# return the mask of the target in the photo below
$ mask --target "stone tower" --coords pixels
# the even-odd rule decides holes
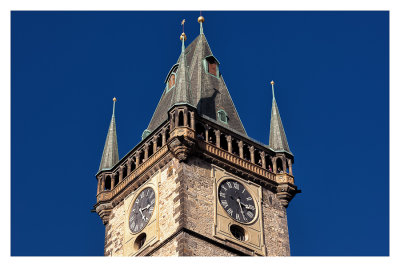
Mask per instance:
[[[143,132],[142,141],[121,159],[119,159],[114,111],[111,121],[98,173],[97,203],[93,206],[105,225],[105,242],[104,255],[109,256],[226,256],[237,255],[272,256],[290,256],[286,208],[297,192],[292,171],[294,159],[288,144],[274,94],[272,104],[269,145],[265,145],[247,136],[219,69],[219,61],[212,53],[203,31],[204,17],[199,17],[200,35],[185,49],[186,34],[181,34],[182,50],[177,63],[172,66],[165,80],[165,88],[147,129]]]

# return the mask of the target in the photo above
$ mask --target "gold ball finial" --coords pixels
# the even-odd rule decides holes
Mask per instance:
[[[272,84],[270,85],[274,85],[274,81],[269,82]]]
[[[180,37],[181,42],[184,38],[184,40],[185,42],[187,38],[185,33],[183,32]]]
[[[117,99],[114,97],[113,100],[115,103]]]
[[[199,16],[198,18],[198,22],[201,23],[205,22],[204,21],[204,17],[203,16]]]

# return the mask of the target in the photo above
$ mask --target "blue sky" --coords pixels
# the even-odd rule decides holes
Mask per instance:
[[[389,254],[389,12],[212,12],[204,12],[204,32],[214,54],[221,63],[220,69],[249,137],[268,144],[269,123],[272,98],[269,81],[275,80],[276,97],[290,147],[295,156],[294,173],[296,183],[303,192],[293,199],[288,209],[288,218],[292,256],[384,256]],[[120,158],[136,145],[149,122],[163,90],[165,76],[180,54],[180,22],[184,17],[188,45],[199,33],[198,12],[11,12],[11,255],[71,256],[103,254],[104,228],[99,217],[90,211],[95,201],[97,172],[112,111],[112,98],[117,96],[116,117]]]

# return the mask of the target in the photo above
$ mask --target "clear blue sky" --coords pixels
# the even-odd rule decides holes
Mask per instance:
[[[205,18],[204,31],[213,52],[221,64],[220,69],[249,136],[267,144],[272,97],[269,81],[276,81],[276,97],[290,147],[295,156],[294,172],[296,183],[303,192],[293,199],[288,209],[288,219],[292,255],[299,256],[383,256],[389,254],[389,12],[202,12]],[[96,200],[96,173],[98,169],[112,111],[112,98],[117,96],[116,117],[120,158],[136,145],[149,122],[164,88],[164,79],[172,65],[177,61],[180,51],[181,19],[186,18],[187,45],[199,34],[198,12],[12,12],[11,21],[11,255],[45,256],[103,255],[104,228],[99,217],[90,211]]]

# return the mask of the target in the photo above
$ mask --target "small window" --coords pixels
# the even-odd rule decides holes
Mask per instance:
[[[167,84],[166,86],[167,92],[173,88],[175,88],[174,87],[176,83],[176,74],[178,67],[177,63],[175,66],[173,66],[169,73],[167,77],[167,80],[165,81]]]
[[[217,76],[217,64],[215,60],[214,59],[210,59],[209,61],[208,59],[208,72],[213,75],[216,76]]]
[[[218,113],[218,118],[221,122],[228,123],[228,117],[225,111],[223,110],[219,110]]]
[[[204,62],[204,67],[207,73],[212,74],[210,75],[217,77],[218,79],[220,74],[219,71],[219,63],[216,58],[212,56],[209,56],[205,58],[203,62]]]
[[[171,89],[175,84],[175,74],[171,74],[171,75],[168,82],[168,89]]]

